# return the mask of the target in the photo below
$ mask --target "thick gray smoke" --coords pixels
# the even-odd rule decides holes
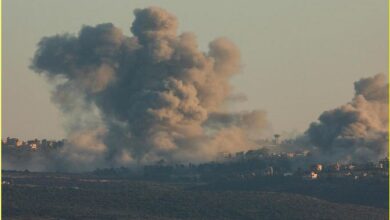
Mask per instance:
[[[66,34],[43,38],[39,43],[32,65],[33,70],[44,75],[48,80],[56,86],[52,97],[53,101],[64,113],[68,142],[62,153],[64,158],[77,169],[89,169],[98,166],[113,165],[125,165],[162,159],[173,161],[200,161],[213,158],[218,152],[231,150],[235,151],[250,148],[254,138],[259,136],[261,131],[267,128],[268,123],[264,112],[256,111],[245,113],[228,113],[223,108],[225,102],[231,100],[233,90],[228,80],[240,71],[240,53],[236,46],[224,37],[211,42],[207,53],[199,51],[195,35],[191,33],[177,34],[178,22],[175,16],[157,7],[134,10],[135,19],[131,27],[132,37],[125,36],[120,29],[109,23],[95,26],[84,26],[77,36]]]
[[[384,74],[379,74],[372,77],[362,79],[354,83],[355,89],[355,95],[352,101],[338,108],[332,110],[326,111],[320,115],[319,122],[312,123],[306,133],[313,144],[317,146],[322,156],[332,161],[357,161],[361,162],[378,160],[387,156],[388,150],[388,85]]]

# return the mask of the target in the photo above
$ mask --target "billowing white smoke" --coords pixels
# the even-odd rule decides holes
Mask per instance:
[[[131,30],[133,37],[128,37],[112,24],[101,24],[94,27],[84,25],[77,37],[68,34],[42,38],[33,60],[32,68],[57,86],[53,93],[53,100],[64,114],[68,136],[68,145],[63,149],[64,164],[73,169],[90,169],[97,166],[108,166],[123,165],[164,159],[172,161],[201,161],[213,158],[217,152],[228,150],[235,151],[252,147],[253,142],[268,125],[264,111],[256,111],[241,113],[229,113],[224,111],[223,104],[231,100],[232,94],[229,79],[240,71],[240,55],[236,45],[223,37],[210,42],[208,53],[199,51],[194,33],[177,34],[178,23],[176,17],[160,8],[151,7],[134,11],[135,17]]]
[[[319,122],[312,123],[310,127],[306,132],[311,142],[319,148],[322,157],[332,161],[356,161],[360,162],[373,161],[383,158],[388,154],[388,107],[388,85],[384,74],[378,74],[373,77],[361,79],[355,83],[355,95],[352,101],[338,108],[322,113],[319,118]]]

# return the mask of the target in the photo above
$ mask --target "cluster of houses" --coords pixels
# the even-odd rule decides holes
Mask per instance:
[[[316,164],[312,166],[305,172],[303,172],[303,177],[309,180],[313,180],[321,178],[340,178],[342,177],[347,178],[351,178],[357,180],[363,178],[377,177],[379,176],[388,178],[389,164],[389,160],[387,157],[375,163],[370,163],[356,164],[352,163],[342,164],[338,163],[325,166],[321,164]]]
[[[236,156],[229,159],[229,162],[212,162],[195,165],[193,164],[186,165],[182,164],[171,164],[163,162],[159,162],[154,165],[149,165],[144,167],[144,173],[145,177],[153,179],[173,179],[206,180],[228,179],[232,180],[236,179],[245,180],[273,177],[300,179],[309,181],[337,179],[364,180],[380,178],[388,178],[389,161],[387,157],[375,163],[363,163],[359,164],[351,163],[340,164],[342,163],[329,164],[313,163],[309,162],[299,163],[300,159],[305,160],[300,153],[296,153],[293,157],[300,157],[299,159],[295,158],[293,159],[285,158],[286,154],[265,156],[261,159],[247,160],[238,160]]]
[[[385,158],[375,163],[365,163],[361,164],[351,163],[343,163],[327,164],[315,163],[315,159],[310,157],[311,153],[307,151],[283,152],[275,153],[268,150],[265,146],[264,148],[235,153],[235,154],[222,152],[218,156],[215,161],[198,165],[192,164],[186,166],[182,164],[170,164],[161,161],[154,165],[144,166],[144,172],[146,176],[164,178],[175,176],[179,178],[186,176],[197,179],[200,176],[205,176],[209,178],[224,176],[235,176],[243,179],[262,176],[278,176],[289,177],[287,176],[301,177],[306,180],[312,180],[332,178],[350,178],[356,180],[364,178],[379,177],[388,177],[389,163],[389,159]],[[66,140],[39,140],[37,139],[24,141],[17,138],[11,138],[9,137],[2,141],[2,150],[13,152],[27,152],[40,151],[44,152],[63,147]]]
[[[17,138],[13,138],[7,137],[7,138],[2,140],[2,147],[11,148],[17,150],[23,150],[36,151],[42,149],[53,149],[61,147],[64,145],[65,140],[59,140],[61,141],[42,139],[44,140],[39,140],[37,139],[24,141]]]
[[[387,157],[375,163],[370,163],[356,164],[352,163],[342,164],[339,163],[326,165],[320,164],[320,163],[309,166],[305,169],[299,168],[294,171],[275,172],[274,170],[278,170],[279,167],[272,166],[268,166],[264,168],[259,170],[259,172],[253,172],[249,173],[249,176],[282,176],[286,177],[291,176],[296,176],[301,177],[305,180],[330,179],[328,178],[347,178],[356,180],[364,178],[384,177],[388,178],[389,166],[389,160]],[[247,175],[239,175],[243,178],[248,177],[248,173]]]
[[[350,163],[320,164],[320,163],[310,165],[297,168],[295,170],[283,168],[277,165],[269,165],[255,172],[251,172],[244,175],[245,176],[300,176],[306,180],[312,180],[328,178],[335,178],[339,177],[352,178],[356,180],[362,178],[367,178],[377,176],[384,176],[388,177],[389,160],[387,157],[375,163],[370,162],[362,164]],[[308,164],[308,156],[310,156],[310,152],[306,150],[293,152],[288,152],[270,153],[267,147],[255,150],[249,150],[245,152],[238,152],[234,154],[223,152],[219,153],[216,160],[220,163],[234,163],[242,161],[250,160],[273,161],[288,160],[292,163],[299,162],[304,162],[300,164]]]

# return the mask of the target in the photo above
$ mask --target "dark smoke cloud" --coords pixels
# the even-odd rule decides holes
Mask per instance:
[[[245,130],[249,133],[250,132],[261,132],[269,128],[270,126],[267,120],[266,113],[265,111],[257,110],[247,112],[232,113],[220,112],[216,112],[210,113],[208,119],[205,124],[208,128],[217,130],[230,127],[237,127]]]
[[[157,7],[134,10],[135,19],[131,27],[132,37],[125,36],[120,29],[109,23],[95,26],[84,26],[77,36],[66,34],[43,38],[39,43],[32,64],[33,70],[44,75],[48,80],[56,86],[52,96],[53,101],[64,113],[68,142],[62,153],[70,169],[89,169],[99,166],[125,165],[162,159],[174,161],[192,160],[201,161],[213,157],[219,151],[249,148],[253,142],[249,131],[255,130],[259,132],[267,128],[268,123],[264,112],[258,111],[243,113],[228,113],[223,110],[224,103],[230,100],[232,88],[228,80],[240,71],[240,54],[238,48],[228,39],[220,38],[211,42],[207,53],[200,51],[194,34],[190,33],[177,34],[178,22],[175,16]]]
[[[388,86],[386,78],[384,74],[378,74],[373,77],[365,78],[355,82],[355,95],[352,101],[338,108],[332,110],[326,111],[320,115],[319,122],[312,123],[306,133],[313,144],[319,149],[321,156],[333,161],[357,161],[361,162],[378,160],[388,155]]]

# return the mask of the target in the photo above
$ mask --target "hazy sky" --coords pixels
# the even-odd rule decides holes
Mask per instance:
[[[129,28],[133,20],[133,9],[154,6],[163,7],[178,17],[181,31],[190,31],[196,34],[201,48],[206,49],[209,42],[219,36],[229,37],[240,49],[242,56],[242,74],[233,78],[232,83],[235,87],[235,92],[246,94],[248,100],[228,107],[233,110],[252,109],[263,109],[267,111],[275,132],[282,133],[296,131],[303,131],[325,110],[341,105],[352,98],[354,80],[381,72],[388,73],[388,11],[387,0],[340,0],[228,1],[160,1],[54,0],[3,0],[3,94],[2,98],[3,110],[3,137],[38,138],[64,138],[61,114],[50,101],[50,88],[43,78],[33,73],[28,67],[40,38],[66,32],[77,33],[83,24],[92,25],[109,22],[121,28],[127,35],[131,35]]]

